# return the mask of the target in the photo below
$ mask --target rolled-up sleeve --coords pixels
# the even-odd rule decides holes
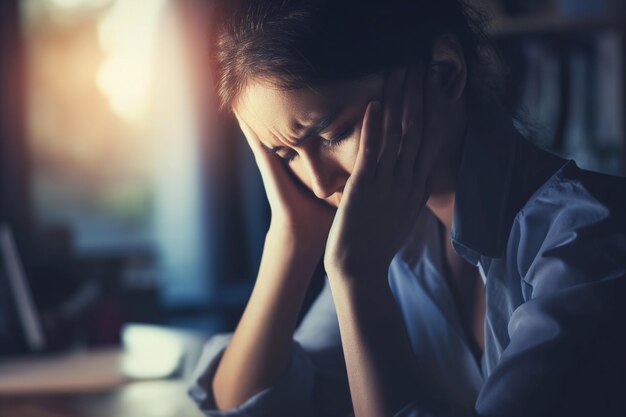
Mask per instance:
[[[188,392],[190,396],[207,416],[224,417],[244,416],[248,417],[267,416],[279,417],[308,416],[343,416],[349,404],[349,393],[338,327],[334,305],[327,283],[296,332],[293,343],[292,355],[286,371],[273,385],[254,395],[238,407],[221,411],[217,409],[212,393],[211,384],[223,353],[231,339],[231,334],[216,335],[206,343],[197,366]]]
[[[252,416],[307,416],[311,407],[311,395],[313,388],[314,370],[310,358],[298,343],[294,341],[291,359],[286,371],[275,384],[254,395],[241,405],[232,409],[221,411],[217,409],[211,388],[211,384],[221,357],[231,338],[231,334],[215,335],[205,346],[190,388],[189,394],[207,416],[223,417]]]

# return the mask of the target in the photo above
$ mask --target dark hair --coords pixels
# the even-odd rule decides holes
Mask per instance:
[[[468,69],[468,92],[476,98],[497,98],[501,91],[498,62],[490,52],[483,29],[485,21],[479,12],[458,0],[221,0],[214,11],[212,46],[210,54],[214,65],[216,86],[221,108],[231,107],[247,83],[253,80],[262,80],[280,89],[286,90],[350,80],[416,62],[430,62],[433,42],[439,34],[452,33],[462,46]]]

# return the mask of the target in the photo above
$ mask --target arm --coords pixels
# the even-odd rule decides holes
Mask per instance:
[[[241,119],[240,125],[253,152],[262,177],[272,214],[271,224],[267,234],[259,272],[251,297],[231,341],[223,355],[212,384],[215,401],[220,409],[229,409],[240,405],[255,394],[270,386],[285,372],[291,358],[293,333],[306,291],[315,268],[321,256],[334,211],[329,206],[301,188],[291,178],[277,156],[268,154],[262,149],[260,141]]]
[[[351,408],[347,379],[341,348],[337,319],[329,286],[326,284],[307,313],[297,330],[291,343],[290,356],[285,372],[268,388],[256,393],[242,404],[234,408],[218,411],[211,386],[225,350],[232,338],[232,334],[215,335],[205,346],[192,380],[189,390],[189,394],[207,416],[255,416],[259,415],[286,416],[344,416]]]
[[[332,276],[331,285],[337,310],[352,400],[356,416],[392,416],[407,404],[415,400],[415,395],[417,390],[415,357],[412,350],[401,314],[384,276],[366,277],[382,284],[362,286],[348,277]],[[365,278],[362,274],[359,279]]]
[[[421,67],[405,70],[394,70],[387,79],[384,95],[384,111],[380,103],[370,103],[365,114],[357,159],[329,234],[324,261],[335,301],[353,405],[357,417],[392,416],[414,400],[417,387],[415,359],[402,317],[388,284],[388,269],[393,257],[408,235],[429,195],[426,175],[434,159],[429,146],[437,142],[433,137],[422,144],[424,71]]]
[[[309,282],[321,253],[316,253],[304,244],[298,242],[282,230],[271,227],[267,235],[258,277],[250,299],[231,341],[222,358],[213,381],[213,393],[219,409],[228,409],[240,405],[255,394],[270,386],[285,372],[291,357],[293,333]]]

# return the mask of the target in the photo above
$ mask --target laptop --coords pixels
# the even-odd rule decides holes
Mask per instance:
[[[0,224],[0,356],[41,352],[46,349],[46,339],[37,309],[33,300],[32,294],[16,244],[9,226],[5,224]]]
[[[129,380],[163,378],[178,374],[183,363],[184,349],[181,341],[167,331],[156,326],[140,324],[127,324],[122,331],[123,349],[119,347],[63,352],[46,352],[47,341],[16,244],[9,226],[0,223],[0,395],[24,393],[78,392],[117,387]],[[155,352],[154,346],[160,346]]]

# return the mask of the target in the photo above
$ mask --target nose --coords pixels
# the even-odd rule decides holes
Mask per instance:
[[[337,161],[325,158],[319,158],[303,153],[302,158],[306,168],[309,181],[309,186],[315,196],[321,199],[327,199],[336,192],[341,190],[345,184],[347,175]]]

